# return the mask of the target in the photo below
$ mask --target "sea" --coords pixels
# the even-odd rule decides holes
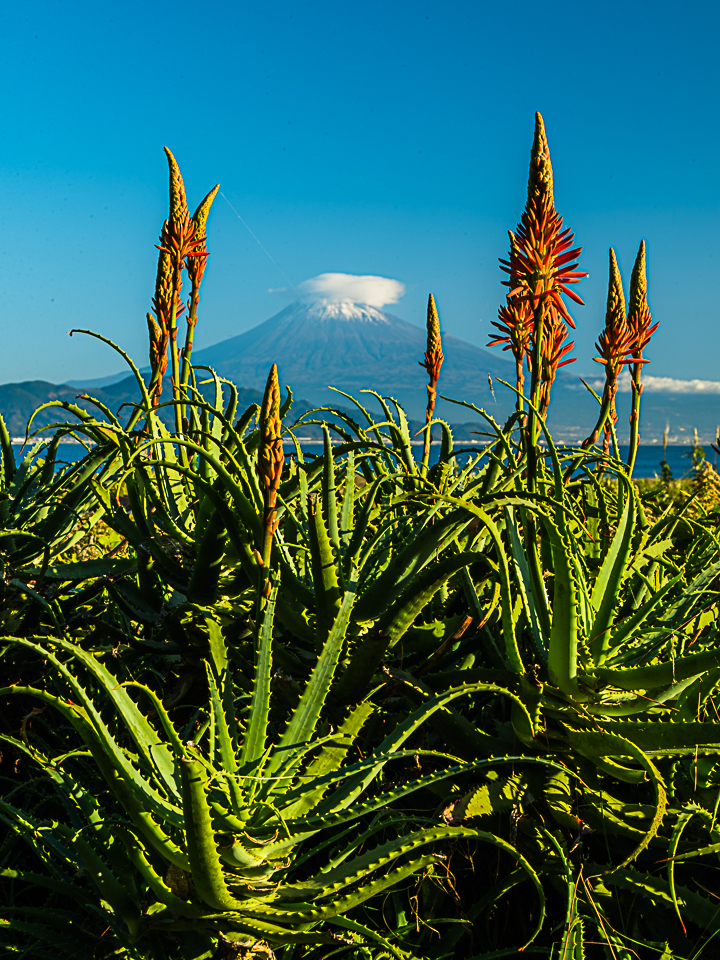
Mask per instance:
[[[641,445],[639,447],[633,476],[637,479],[659,477],[663,458],[663,448],[660,444],[654,445]],[[680,479],[688,475],[691,469],[691,451],[688,446],[668,445],[665,454],[668,465],[674,479]],[[81,459],[85,452],[84,447],[77,443],[63,443],[59,446],[57,459],[58,465],[71,463]],[[305,440],[300,443],[304,453],[317,455],[322,452],[322,441]],[[705,447],[705,456],[717,471],[720,467],[720,457],[709,447]],[[433,444],[431,451],[431,461],[435,460],[439,452],[439,444]],[[23,455],[22,444],[13,444],[17,459]],[[414,442],[413,448],[419,460],[423,445]],[[620,454],[623,459],[627,458],[628,447],[620,446]],[[458,448],[468,449],[468,444],[461,441],[456,444]],[[292,453],[293,447],[289,443],[286,448],[286,454]]]

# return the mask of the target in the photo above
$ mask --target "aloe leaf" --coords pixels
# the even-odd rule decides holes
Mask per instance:
[[[718,593],[712,589],[713,582],[720,574],[720,561],[705,567],[699,575],[694,578],[682,592],[678,599],[664,614],[662,626],[670,632],[681,627],[693,613],[694,609],[705,595],[715,600]]]
[[[399,452],[404,466],[410,476],[414,476],[418,474],[418,466],[412,452],[412,439],[410,435],[408,419],[404,409],[394,397],[389,398],[396,410],[398,427],[391,426],[391,434],[396,448]]]
[[[460,498],[452,497],[439,493],[433,493],[434,498],[459,506],[481,521],[493,542],[500,575],[501,604],[503,637],[506,656],[509,668],[515,673],[524,674],[525,670],[517,645],[512,614],[512,603],[510,579],[506,553],[499,531],[495,523],[485,511],[477,506]]]
[[[154,818],[141,804],[138,797],[142,795],[140,791],[135,791],[133,782],[119,775],[111,759],[98,743],[98,739],[85,710],[45,691],[18,686],[0,690],[0,695],[11,693],[32,696],[52,705],[80,734],[89,747],[92,755],[100,771],[137,828],[160,855],[180,869],[189,870],[190,865],[187,856],[164,831]],[[171,742],[182,748],[162,703],[153,692],[139,684],[135,684],[143,689],[152,699]]]
[[[598,769],[614,778],[628,783],[639,784],[647,781],[647,776],[645,771],[626,767],[606,757],[605,758],[595,757],[594,760],[595,765]]]
[[[61,832],[65,835],[60,839],[60,826],[57,822],[40,820],[38,817],[19,809],[0,797],[0,820],[23,839],[55,877],[56,880],[66,879],[64,872],[57,867],[53,857],[46,855],[49,853],[54,854],[66,867],[71,866],[76,870],[83,867],[78,850],[73,850],[63,842],[72,832],[66,826]],[[51,825],[55,829],[48,829]]]
[[[218,458],[203,447],[188,440],[174,438],[172,442],[199,456],[200,461],[205,461],[219,477],[224,487],[230,495],[246,527],[257,536],[260,526],[258,513],[259,507],[257,501],[252,501],[226,467]],[[198,476],[196,472],[181,464],[163,460],[158,462],[162,466],[166,465],[195,482],[199,480],[204,488],[212,487],[212,484]],[[160,441],[152,440],[136,448],[132,458],[137,458],[147,450],[157,445]],[[256,485],[257,481],[248,461],[248,468],[243,474],[249,478],[254,478]],[[251,490],[255,493],[255,486],[251,485]],[[260,495],[260,505],[263,500]]]
[[[301,699],[268,764],[268,773],[275,773],[285,771],[295,763],[295,749],[311,739],[314,732],[334,675],[347,630],[356,596],[356,582],[351,580],[341,602],[340,607],[324,644],[316,665],[305,687]]]
[[[179,792],[176,780],[174,757],[166,744],[161,741],[144,714],[129,696],[127,692],[117,679],[101,664],[99,660],[76,645],[61,639],[53,639],[51,642],[70,653],[85,666],[99,682],[123,720],[150,768],[157,770],[165,787],[172,798],[179,801]]]
[[[318,502],[307,505],[310,513],[309,528],[313,586],[315,593],[318,618],[321,631],[318,641],[322,642],[325,638],[322,634],[331,629],[331,625],[340,607],[342,594],[336,553],[333,548],[323,514],[323,506]]]
[[[272,656],[272,634],[279,584],[276,580],[272,585],[270,594],[264,613],[258,639],[258,649],[248,721],[240,757],[240,766],[244,768],[248,764],[258,760],[264,755],[270,702],[270,687]]]
[[[329,432],[326,425],[323,425],[324,463],[322,474],[322,513],[328,533],[330,544],[334,551],[339,551],[340,547],[335,480],[335,466]]]
[[[600,665],[607,657],[610,647],[610,632],[618,602],[618,597],[623,578],[626,572],[636,524],[635,497],[634,490],[630,488],[622,516],[595,583],[591,599],[592,606],[597,613],[589,634],[589,645],[596,665]]]
[[[540,900],[540,909],[537,923],[530,937],[519,949],[523,950],[537,937],[543,925],[545,916],[545,896],[539,877],[528,861],[508,842],[490,833],[466,827],[439,827],[427,829],[417,834],[418,838],[409,849],[415,849],[422,843],[443,837],[462,836],[470,837],[499,848],[507,853],[519,864],[533,884]],[[333,911],[336,916],[392,885],[396,884],[403,875],[408,876],[433,862],[434,858],[424,857],[392,872],[382,879],[367,885],[349,896],[336,899],[332,907],[326,909],[325,916],[329,915],[329,910]],[[379,851],[373,851],[356,860],[363,860],[375,855]],[[396,845],[405,839],[406,845],[408,838],[399,838]],[[384,861],[380,861],[374,869],[384,865]],[[422,840],[420,833],[428,839]],[[346,869],[352,868],[352,862]]]
[[[201,501],[206,499],[220,515],[233,545],[247,574],[256,575],[256,564],[249,541],[256,536],[255,523],[258,517],[255,513],[246,516],[238,509],[244,528],[242,527],[234,510],[225,500],[221,492],[188,469],[179,464],[163,460],[154,462],[156,467],[168,467],[180,475],[193,480],[195,485],[199,488]],[[123,534],[132,542],[137,541],[139,535],[122,530]],[[117,513],[113,515],[114,523],[118,517]],[[247,506],[249,501],[245,500]]]
[[[211,708],[217,739],[219,759],[219,766],[226,772],[231,775],[237,770],[235,751],[224,703],[219,690],[215,672],[210,667],[206,660],[205,662]],[[211,748],[210,755],[211,763],[217,762],[214,752]],[[235,782],[231,779],[231,783]]]
[[[464,568],[477,563],[485,558],[474,552],[468,551],[447,557],[439,562],[427,567],[419,574],[411,578],[398,601],[390,608],[380,622],[379,627],[380,631],[389,637],[389,648],[393,647],[400,641],[435,594],[453,576]]]
[[[208,606],[216,601],[220,577],[222,572],[227,542],[227,529],[221,514],[214,511],[201,533],[198,527],[199,541],[196,546],[196,558],[188,585],[187,595],[190,602]]]
[[[513,560],[525,612],[536,649],[543,660],[547,662],[548,652],[542,634],[540,618],[534,602],[530,571],[511,505],[504,508],[506,519],[506,528],[508,532]]]
[[[400,950],[375,931],[347,917],[341,917],[335,916],[327,920],[329,924],[352,932],[360,935],[373,942],[379,943],[394,956],[402,960],[407,960],[407,953]]]
[[[328,798],[321,807],[323,813],[329,813],[338,809],[346,809],[367,787],[374,779],[394,752],[437,711],[444,710],[448,704],[459,697],[478,692],[486,692],[508,697],[512,701],[518,704],[523,711],[527,712],[526,707],[518,697],[510,691],[496,685],[480,682],[453,688],[426,701],[393,731],[380,745],[369,759],[375,758],[374,764],[367,773],[361,772],[351,777]]]
[[[345,472],[343,498],[340,514],[340,528],[339,532],[341,545],[347,562],[348,558],[348,548],[351,542],[354,528],[355,484],[355,461],[354,452],[350,451],[347,456]]]
[[[679,815],[675,824],[672,832],[668,849],[668,882],[675,911],[685,934],[687,934],[679,906],[675,881],[675,858],[678,846],[683,832],[693,815],[693,810],[683,810]]]
[[[101,898],[109,903],[113,910],[126,923],[133,934],[137,932],[141,916],[139,904],[133,901],[124,888],[120,881],[93,847],[89,840],[85,839],[82,835],[76,834],[70,842],[70,846],[76,848],[80,856],[84,868],[96,886]]]
[[[303,775],[303,780],[307,779],[303,794],[295,803],[283,807],[283,817],[287,819],[299,818],[314,809],[322,799],[329,787],[326,783],[313,788],[313,780],[339,770],[351,746],[360,730],[376,707],[371,701],[365,701],[354,708],[337,731],[337,740],[326,745],[318,756],[307,767]]]
[[[72,880],[70,876],[64,874],[63,879],[57,879],[26,871],[11,869],[1,869],[0,876],[11,880],[20,880],[33,886],[38,886],[71,898],[82,904],[88,903],[91,899],[91,894],[84,893]]]
[[[67,953],[74,958],[78,956],[79,942],[74,930],[70,936],[66,931],[59,931],[54,927],[36,923],[30,923],[16,919],[0,918],[0,930],[15,931],[28,935],[37,940],[52,944],[53,955],[57,950]],[[88,952],[87,957],[92,955]]]
[[[444,825],[425,827],[405,835],[398,836],[367,851],[349,861],[344,862],[330,870],[317,873],[310,880],[298,883],[282,884],[275,889],[275,896],[284,901],[292,900],[313,901],[320,897],[332,896],[335,901],[336,894],[378,870],[383,870],[399,857],[409,854],[428,844],[450,839],[459,836],[477,838],[479,833],[472,828],[460,826],[455,827]],[[328,916],[333,915],[334,906],[325,907]]]
[[[600,667],[595,669],[593,676],[604,684],[617,687],[623,690],[648,690],[664,688],[676,683],[694,678],[713,668],[720,666],[720,648],[678,658],[666,663],[622,669],[615,669]]]
[[[648,601],[635,610],[634,614],[615,624],[610,641],[610,645],[614,649],[618,647],[631,637],[637,629],[658,606],[665,597],[683,578],[683,574],[678,574],[661,587]]]
[[[29,743],[1,734],[0,739],[12,744],[15,749],[26,754],[43,769],[45,774],[54,784],[70,816],[73,829],[78,830],[84,827],[86,831],[86,836],[91,836],[96,845],[100,845],[114,870],[123,877],[127,872],[127,859],[122,851],[119,855],[118,846],[114,841],[114,834],[109,823],[105,821],[101,808],[94,797],[62,766],[68,755],[50,760]],[[72,756],[91,755],[88,751],[73,751]]]
[[[617,734],[567,730],[568,739],[573,748],[589,758],[612,756],[629,756],[638,762],[645,770],[654,787],[656,802],[655,812],[651,826],[640,842],[621,864],[605,872],[612,872],[625,868],[636,859],[649,845],[652,839],[656,836],[661,825],[667,808],[667,795],[663,779],[659,771],[645,753],[628,739]]]
[[[213,909],[222,910],[241,906],[231,895],[226,885],[212,825],[210,810],[207,802],[208,782],[204,766],[195,759],[184,759],[179,762],[183,787],[183,812],[188,853],[194,885],[200,898]]]
[[[547,516],[542,516],[541,520],[547,532],[551,544],[555,582],[548,662],[548,670],[551,682],[560,688],[563,692],[572,696],[578,696],[580,692],[577,682],[577,648],[578,644],[577,609],[578,604],[576,574],[571,560],[572,550],[568,538],[564,537],[554,520]]]
[[[135,560],[131,558],[112,559],[102,558],[94,560],[79,561],[50,565],[44,570],[44,576],[52,580],[67,581],[83,581],[103,577],[118,577],[133,570],[136,564]],[[28,568],[24,570],[17,570],[18,575],[37,576],[37,568]],[[0,536],[4,536],[4,532],[0,532]]]
[[[15,456],[8,430],[4,419],[0,415],[0,454],[1,458],[0,479],[0,483],[4,489],[12,483],[16,470]]]
[[[457,534],[471,522],[464,512],[458,510],[431,526],[427,526],[411,539],[409,543],[393,556],[390,562],[377,579],[365,587],[357,602],[356,617],[359,621],[373,621],[386,609],[388,596],[396,595],[398,591],[412,575],[419,572],[442,552],[454,539]]]
[[[189,902],[183,900],[174,894],[162,878],[156,872],[148,860],[143,845],[137,837],[128,831],[121,831],[121,836],[126,845],[130,859],[157,900],[169,907],[172,911],[182,916],[195,917],[200,917],[207,912]]]
[[[0,812],[4,810],[6,817],[0,814],[0,818],[7,821],[22,833],[29,830],[32,835],[32,846],[36,845],[38,840],[67,864],[71,863],[77,868],[84,869],[95,885],[101,897],[106,900],[131,928],[136,930],[140,915],[137,904],[132,900],[117,878],[94,847],[89,837],[58,822],[39,821],[26,815],[0,798]],[[122,867],[127,868],[126,862]]]
[[[662,687],[648,690],[646,694],[640,693],[637,697],[630,699],[623,699],[618,703],[603,701],[599,704],[595,703],[587,705],[588,713],[598,717],[624,717],[647,713],[649,705],[657,706],[675,701],[693,687],[696,682],[701,679],[701,675],[689,677],[679,682],[671,682]]]
[[[182,815],[179,808],[160,795],[138,772],[113,738],[84,688],[62,662],[48,649],[22,638],[6,638],[13,642],[34,650],[49,661],[64,678],[82,706],[82,714],[77,708],[68,710],[59,698],[33,688],[6,688],[5,692],[25,692],[51,703],[65,715],[81,735],[97,758],[97,747],[103,752],[112,765],[115,772],[147,802],[156,813],[176,824],[180,824]],[[147,752],[151,768],[169,776],[164,785],[170,787],[171,758],[165,745],[161,744],[155,735],[151,738],[147,733],[145,719],[136,722],[136,715],[140,713],[125,692],[125,697],[119,683],[113,678],[113,690],[107,691],[122,712],[126,711],[128,727],[139,747]],[[159,763],[155,762],[150,748],[153,739],[157,746]],[[55,640],[65,650],[74,646],[66,642]],[[97,672],[96,676],[102,684],[104,679],[103,672]],[[113,693],[119,694],[115,699]]]
[[[326,792],[328,788],[373,769],[380,760],[408,759],[413,760],[417,756],[427,756],[452,760],[459,764],[409,782],[360,805],[355,805],[346,813],[347,804],[343,803],[337,808],[343,813],[336,823],[342,823],[388,805],[392,801],[431,784],[438,783],[463,771],[470,771],[490,762],[486,760],[461,762],[455,756],[437,751],[415,750],[398,750],[381,758],[376,753],[370,757],[325,774],[307,783],[302,780],[277,801],[278,811],[284,816],[285,805],[290,806],[303,799],[305,792],[320,789]],[[306,827],[314,832],[330,823],[330,813],[335,807],[334,794],[325,800],[315,812],[288,822],[289,828],[300,831]],[[275,850],[277,846],[273,845],[268,849]],[[283,839],[282,848],[288,844]]]
[[[63,628],[57,618],[56,613],[45,598],[32,588],[21,581],[13,578],[10,582],[12,586],[16,587],[20,593],[24,594],[29,597],[41,606],[48,614],[58,632],[63,632]]]
[[[660,877],[628,869],[623,869],[604,876],[602,881],[612,888],[645,898],[651,898],[655,901],[665,901],[670,908],[673,902],[669,884]],[[701,895],[683,886],[675,886],[677,899],[682,906],[685,918],[696,924],[707,934],[720,932],[720,915],[715,901]]]

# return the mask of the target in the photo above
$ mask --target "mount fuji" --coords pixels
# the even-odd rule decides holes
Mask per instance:
[[[353,395],[376,415],[382,415],[375,400],[358,392],[367,388],[399,401],[413,420],[424,420],[427,374],[420,365],[426,349],[426,330],[381,309],[398,301],[406,291],[403,283],[387,277],[326,272],[290,288],[298,299],[268,320],[246,332],[193,352],[193,363],[212,367],[239,387],[244,404],[255,402],[261,397],[271,365],[277,363],[281,385],[290,385],[296,400],[294,415],[317,405],[351,407],[350,401],[327,388],[333,387]],[[671,443],[686,443],[696,427],[703,443],[713,439],[720,416],[720,382],[682,381],[648,375],[647,371],[641,418],[642,443],[658,443],[667,428]],[[445,333],[443,337],[444,362],[437,393],[483,407],[501,424],[515,405],[514,393],[497,383],[490,387],[488,377],[515,383],[514,365],[502,351],[490,352]],[[87,389],[112,407],[136,399],[137,385],[125,374],[93,381],[74,381],[59,386],[43,382],[0,385],[0,410],[20,426],[43,397],[63,396],[74,387]],[[549,425],[557,441],[580,442],[588,435],[597,417],[597,403],[580,382],[580,364],[559,371],[549,413]],[[483,424],[469,409],[438,399],[435,414],[451,423],[470,439]],[[626,443],[630,401],[629,384],[622,382],[618,399],[618,437]],[[595,390],[603,390],[597,369],[585,378]]]
[[[426,331],[370,304],[347,300],[335,301],[322,299],[308,302],[297,301],[263,323],[244,333],[195,352],[194,363],[211,365],[217,372],[243,387],[262,390],[272,363],[277,363],[281,384],[288,384],[296,395],[314,403],[347,405],[347,401],[326,388],[333,387],[357,395],[359,390],[369,388],[400,401],[410,416],[421,417],[425,408],[427,375],[417,363],[423,360],[426,347]],[[488,375],[512,381],[514,377],[514,366],[503,358],[447,334],[443,338],[444,360],[439,393],[484,405],[494,404],[488,385]],[[438,415],[456,420],[468,416],[461,409],[439,400]],[[502,404],[509,409],[514,401]]]

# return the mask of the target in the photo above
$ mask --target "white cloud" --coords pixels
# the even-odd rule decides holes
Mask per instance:
[[[681,394],[714,395],[720,394],[720,381],[703,380],[697,379],[686,380],[667,377],[661,377],[643,374],[644,392]],[[631,377],[629,372],[626,368],[618,379],[618,392],[627,393],[631,392]],[[597,391],[603,390],[604,380],[599,378],[586,381]]]
[[[342,273],[325,273],[301,282],[298,289],[302,296],[310,300],[331,303],[351,302],[366,304],[377,308],[398,302],[405,292],[405,285],[394,279],[370,275],[354,275]]]

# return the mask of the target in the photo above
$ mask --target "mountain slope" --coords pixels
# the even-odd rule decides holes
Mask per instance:
[[[368,305],[343,303],[295,303],[260,325],[240,335],[196,352],[193,361],[213,366],[219,373],[245,387],[263,389],[271,363],[278,363],[281,383],[288,383],[295,393],[315,402],[333,403],[333,396],[326,388],[332,386],[354,393],[361,389],[370,388],[399,399],[412,416],[421,416],[426,402],[425,386],[428,376],[418,364],[424,357],[426,338],[425,330]],[[465,398],[475,396],[484,383],[483,399],[487,391],[487,375],[511,379],[514,367],[500,355],[496,355],[446,334],[443,340],[445,359],[442,374],[442,393]],[[451,417],[449,404],[441,415]],[[451,414],[456,422],[461,410]]]

